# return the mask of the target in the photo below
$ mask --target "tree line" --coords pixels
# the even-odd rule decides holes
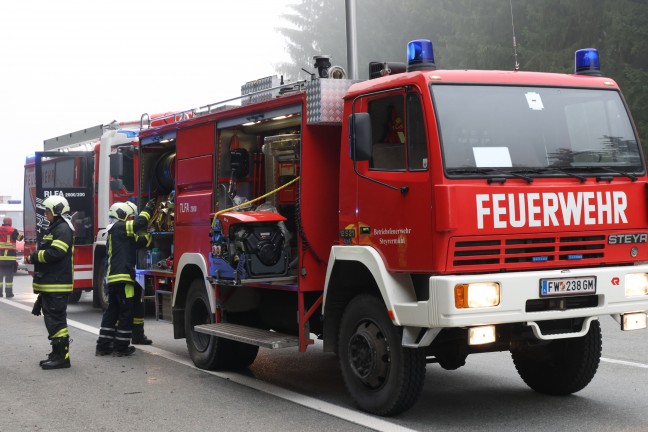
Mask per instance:
[[[567,73],[574,71],[574,51],[583,48],[598,48],[603,75],[612,78],[620,85],[631,111],[645,150],[648,143],[648,48],[648,1],[642,0],[356,0],[358,45],[358,59],[360,78],[367,78],[369,61],[405,61],[407,42],[414,39],[431,39],[435,48],[435,61],[440,69],[487,69],[512,70],[518,61],[520,70]],[[283,15],[290,25],[278,29],[285,37],[291,62],[280,65],[280,71],[293,78],[299,76],[301,69],[313,69],[312,55],[331,54],[333,64],[346,67],[345,0],[302,0]],[[514,28],[517,56],[514,56]]]

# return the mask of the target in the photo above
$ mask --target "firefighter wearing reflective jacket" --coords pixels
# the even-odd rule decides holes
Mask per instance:
[[[137,232],[145,229],[148,223],[154,202],[150,202],[146,207],[134,220],[136,208],[126,203],[115,203],[110,207],[109,214],[112,222],[107,228],[108,233],[107,242],[108,255],[107,260],[107,276],[108,306],[103,315],[96,347],[96,356],[102,356],[111,354],[115,356],[130,356],[136,349],[130,345],[132,334],[133,311],[135,291],[135,248],[137,240]]]
[[[152,340],[147,337],[144,332],[144,326],[145,306],[143,296],[143,289],[137,282],[134,286],[133,309],[132,336],[131,341],[133,345],[148,345],[152,344]],[[149,233],[140,234],[135,232],[137,247],[141,247],[145,248],[149,247],[152,239]],[[127,202],[125,203],[131,207],[133,215],[137,214],[137,207],[132,202]]]
[[[38,296],[34,310],[34,314],[39,315],[41,307],[48,333],[48,337],[51,341],[52,351],[46,360],[42,360],[40,364],[43,369],[70,368],[69,347],[69,337],[66,312],[69,293],[73,290],[73,253],[74,249],[73,238],[74,229],[71,221],[69,204],[64,197],[55,195],[47,198],[43,201],[49,225],[38,245],[37,250],[30,255],[29,261],[34,264],[33,290]]]
[[[13,297],[13,277],[16,267],[16,242],[22,240],[23,236],[19,231],[12,227],[12,219],[9,217],[5,217],[0,228],[0,297],[3,297],[3,284],[7,298]]]

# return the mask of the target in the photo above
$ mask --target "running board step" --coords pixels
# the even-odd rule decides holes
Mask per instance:
[[[258,346],[273,349],[293,347],[299,346],[299,337],[275,332],[231,323],[215,323],[194,326],[194,330],[197,332]]]

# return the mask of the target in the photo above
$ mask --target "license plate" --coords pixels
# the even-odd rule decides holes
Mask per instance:
[[[580,277],[578,278],[563,278],[541,279],[540,282],[540,296],[543,297],[562,296],[571,295],[584,295],[596,293],[596,277]]]

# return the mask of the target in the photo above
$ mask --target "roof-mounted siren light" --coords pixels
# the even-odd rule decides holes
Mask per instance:
[[[575,53],[575,74],[582,75],[601,76],[599,54],[596,48],[587,48],[578,50]]]
[[[410,41],[408,44],[407,67],[407,71],[436,70],[436,66],[434,60],[433,46],[431,40],[422,39]]]

